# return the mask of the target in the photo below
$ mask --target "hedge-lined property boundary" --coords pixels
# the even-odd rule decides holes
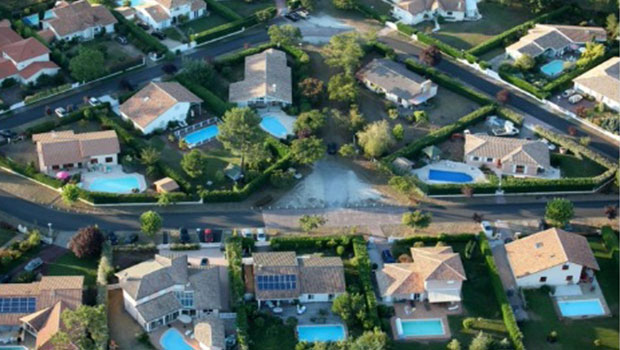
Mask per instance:
[[[277,10],[274,6],[258,11],[252,15],[245,18],[239,18],[227,23],[206,30],[198,33],[192,34],[189,39],[199,44],[224,36],[255,25],[261,22],[257,12],[268,13],[270,18],[273,18],[277,12]],[[217,4],[223,7],[226,5]],[[229,19],[232,17],[223,16]],[[229,12],[233,10],[227,8]]]
[[[228,7],[224,5],[219,1],[215,0],[203,0],[207,3],[208,9],[230,21],[234,21],[243,19],[243,17]]]
[[[206,87],[193,83],[186,78],[179,74],[175,79],[182,85],[203,100],[205,105],[213,112],[217,115],[222,115],[229,109],[233,107],[233,105],[224,101],[208,89]]]
[[[249,346],[248,319],[246,307],[243,300],[245,289],[245,285],[243,279],[242,252],[242,237],[230,237],[225,244],[225,251],[228,262],[230,286],[230,300],[232,309],[236,312],[236,327],[237,341],[240,350],[248,350]]]
[[[131,21],[127,20],[124,16],[113,10],[111,12],[118,21],[116,25],[117,27],[125,29],[129,35],[129,40],[133,39],[132,43],[145,53],[156,52],[159,56],[169,52],[168,48],[154,37],[148,34],[148,33]]]
[[[353,250],[358,266],[359,278],[362,285],[366,303],[368,310],[368,321],[370,324],[366,325],[369,329],[371,328],[380,327],[381,323],[378,315],[377,306],[378,305],[375,293],[373,289],[371,277],[372,269],[372,264],[368,252],[366,243],[363,237],[357,236],[352,239]]]

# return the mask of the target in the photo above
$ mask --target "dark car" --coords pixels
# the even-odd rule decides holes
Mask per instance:
[[[395,261],[395,260],[391,253],[389,249],[387,249],[382,251],[382,258],[385,263],[394,263]]]
[[[337,153],[338,149],[338,145],[335,143],[329,143],[327,146],[327,153],[331,155],[335,155]]]
[[[298,21],[300,18],[297,14],[293,13],[290,13],[284,16],[294,22]]]
[[[208,266],[209,262],[208,258],[202,258],[200,262],[200,266]]]
[[[5,274],[1,275],[0,276],[0,283],[8,283],[10,280],[10,276]]]
[[[107,238],[111,245],[116,245],[119,243],[118,238],[118,236],[112,231],[110,231],[107,236]]]
[[[137,242],[138,240],[138,234],[134,233],[130,234],[128,234],[125,238],[124,243],[127,244],[132,244]]]
[[[179,230],[179,234],[180,242],[183,243],[189,243],[191,239],[190,237],[187,229],[183,227],[182,226]]]
[[[166,34],[160,31],[154,31],[150,34],[160,40],[162,40],[166,39]]]
[[[163,234],[163,244],[168,244],[169,242],[169,233],[166,231],[164,231]]]
[[[143,29],[144,30],[148,30],[150,29],[149,25],[148,25],[144,23],[139,22],[138,21],[137,26]]]
[[[15,138],[17,135],[17,133],[13,131],[8,129],[3,129],[5,130],[0,130],[0,136],[7,138]]]

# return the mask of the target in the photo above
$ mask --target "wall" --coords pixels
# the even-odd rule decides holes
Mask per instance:
[[[620,112],[620,102],[614,101],[604,96],[599,93],[592,90],[578,83],[574,83],[574,89],[579,92],[583,94],[588,95],[594,97],[597,101],[602,102],[608,107],[616,111]]]
[[[562,270],[562,264],[537,273],[525,276],[520,278],[516,278],[517,286],[524,288],[537,288],[543,285],[557,286],[558,285],[566,285],[571,284],[566,281],[566,276],[573,275],[573,284],[578,282],[582,271],[582,266],[572,263],[566,263],[569,267],[568,270]],[[546,282],[542,283],[538,280],[543,276],[547,277]]]

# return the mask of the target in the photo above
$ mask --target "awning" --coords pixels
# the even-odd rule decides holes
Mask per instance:
[[[456,289],[446,290],[428,291],[428,298],[429,302],[433,303],[452,302],[461,302],[461,297],[460,290]]]

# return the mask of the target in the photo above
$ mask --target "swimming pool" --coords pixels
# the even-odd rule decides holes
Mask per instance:
[[[469,175],[465,173],[460,172],[446,171],[442,170],[430,169],[428,175],[428,179],[434,181],[450,183],[466,183],[473,182],[473,178]]]
[[[197,145],[210,140],[217,136],[219,132],[219,129],[217,125],[210,125],[208,127],[194,131],[184,136],[183,138],[187,144],[191,146],[193,145]]]
[[[298,326],[297,329],[298,338],[300,341],[313,342],[324,342],[346,340],[346,334],[345,329],[343,325],[335,324],[330,325],[310,325]]]
[[[440,319],[427,319],[405,320],[398,318],[396,322],[397,329],[399,337],[403,338],[426,337],[433,337],[444,336],[445,332],[442,320]]]
[[[144,3],[144,0],[131,0],[131,5],[129,6],[133,7],[141,5]],[[125,0],[117,0],[116,2],[118,6],[124,6]]]
[[[564,67],[564,61],[560,60],[554,60],[544,65],[540,68],[542,72],[543,73],[548,76],[553,77],[560,74],[563,71]]]
[[[140,189],[140,183],[137,176],[130,176],[116,177],[99,177],[92,180],[88,186],[86,190],[98,192],[117,193],[132,193],[132,189]]]
[[[288,132],[284,125],[276,117],[270,116],[264,116],[260,124],[260,127],[267,132],[275,137],[282,139],[287,138]]]
[[[8,345],[10,346],[0,346],[0,350],[28,350],[28,348],[24,346],[20,346],[16,345],[14,346]]]
[[[596,316],[604,315],[604,310],[599,300],[597,299],[589,299],[585,300],[561,301],[557,301],[562,316],[567,317]]]
[[[160,339],[160,343],[164,350],[194,350],[194,348],[187,343],[184,339],[183,335],[177,330],[172,328],[162,334]]]

